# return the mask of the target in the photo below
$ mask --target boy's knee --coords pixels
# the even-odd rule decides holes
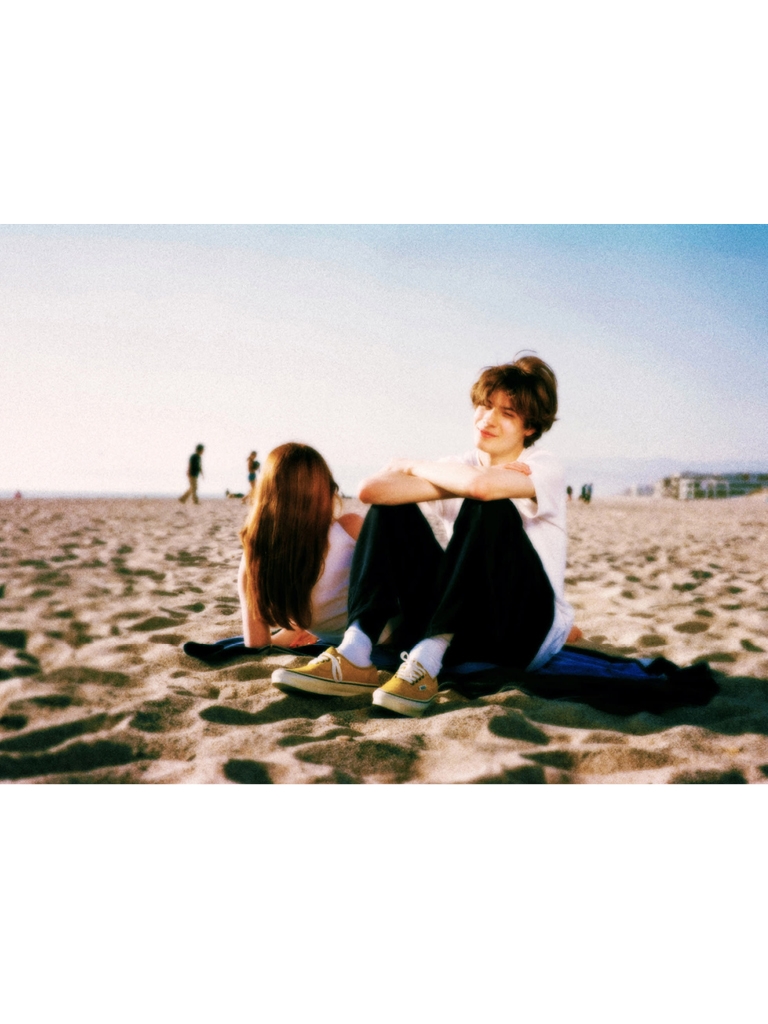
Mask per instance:
[[[480,518],[484,520],[506,522],[512,521],[523,522],[518,510],[510,499],[506,498],[484,501],[478,499],[464,498],[460,513]]]
[[[375,520],[394,521],[405,521],[413,519],[423,518],[423,515],[417,504],[409,503],[411,504],[391,505],[371,505],[366,515],[366,519],[371,518]]]
[[[480,530],[487,538],[496,536],[508,538],[524,529],[521,515],[511,500],[505,498],[489,501],[483,501],[475,499],[464,499],[453,531],[463,535],[466,531],[473,532]]]

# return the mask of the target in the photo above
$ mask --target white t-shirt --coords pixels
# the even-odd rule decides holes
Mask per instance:
[[[338,521],[333,521],[329,533],[329,545],[322,574],[312,591],[311,599],[313,612],[313,619],[309,628],[322,642],[333,644],[340,642],[347,625],[347,609],[349,578],[352,559],[356,542],[344,529]]]
[[[527,669],[534,670],[543,665],[562,648],[573,624],[574,612],[564,595],[567,538],[565,477],[562,465],[554,454],[534,446],[523,451],[518,460],[530,466],[530,478],[535,490],[535,498],[518,498],[510,499],[519,511],[525,531],[540,559],[554,591],[555,600],[554,621],[540,649]],[[463,499],[456,497],[428,503],[442,521],[450,539]],[[442,461],[455,461],[480,467],[479,452],[475,449],[462,456],[450,457]]]

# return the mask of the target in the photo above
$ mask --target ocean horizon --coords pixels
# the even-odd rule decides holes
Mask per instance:
[[[566,471],[566,482],[577,496],[583,484],[593,484],[593,497],[612,497],[627,494],[632,487],[649,487],[665,477],[680,473],[740,473],[768,472],[768,461],[746,460],[740,462],[721,460],[685,460],[669,458],[655,458],[643,459],[616,457],[582,458],[574,459],[561,456]],[[13,499],[18,489],[24,498],[53,499],[177,499],[182,489],[181,485],[172,490],[137,489],[116,491],[102,490],[69,489],[60,491],[35,488],[0,488],[0,500]],[[352,473],[342,466],[337,474],[343,497],[354,497],[360,481],[380,468],[355,466]],[[201,490],[198,497],[202,500],[225,500],[225,491]],[[231,488],[230,493],[245,493]]]

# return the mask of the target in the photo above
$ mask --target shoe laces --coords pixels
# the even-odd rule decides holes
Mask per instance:
[[[402,652],[400,656],[403,663],[400,667],[397,673],[397,677],[414,685],[426,675],[426,671],[420,663],[410,656],[408,652]]]
[[[315,666],[330,660],[332,674],[334,681],[343,681],[343,676],[339,658],[326,651],[319,655],[310,665]]]

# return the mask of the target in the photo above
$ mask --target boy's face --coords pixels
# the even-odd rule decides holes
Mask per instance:
[[[486,403],[476,406],[474,414],[475,447],[490,456],[491,464],[499,464],[517,459],[523,450],[525,438],[533,433],[533,428],[527,428],[524,422],[515,410],[509,395],[505,392],[498,389],[491,394]]]

